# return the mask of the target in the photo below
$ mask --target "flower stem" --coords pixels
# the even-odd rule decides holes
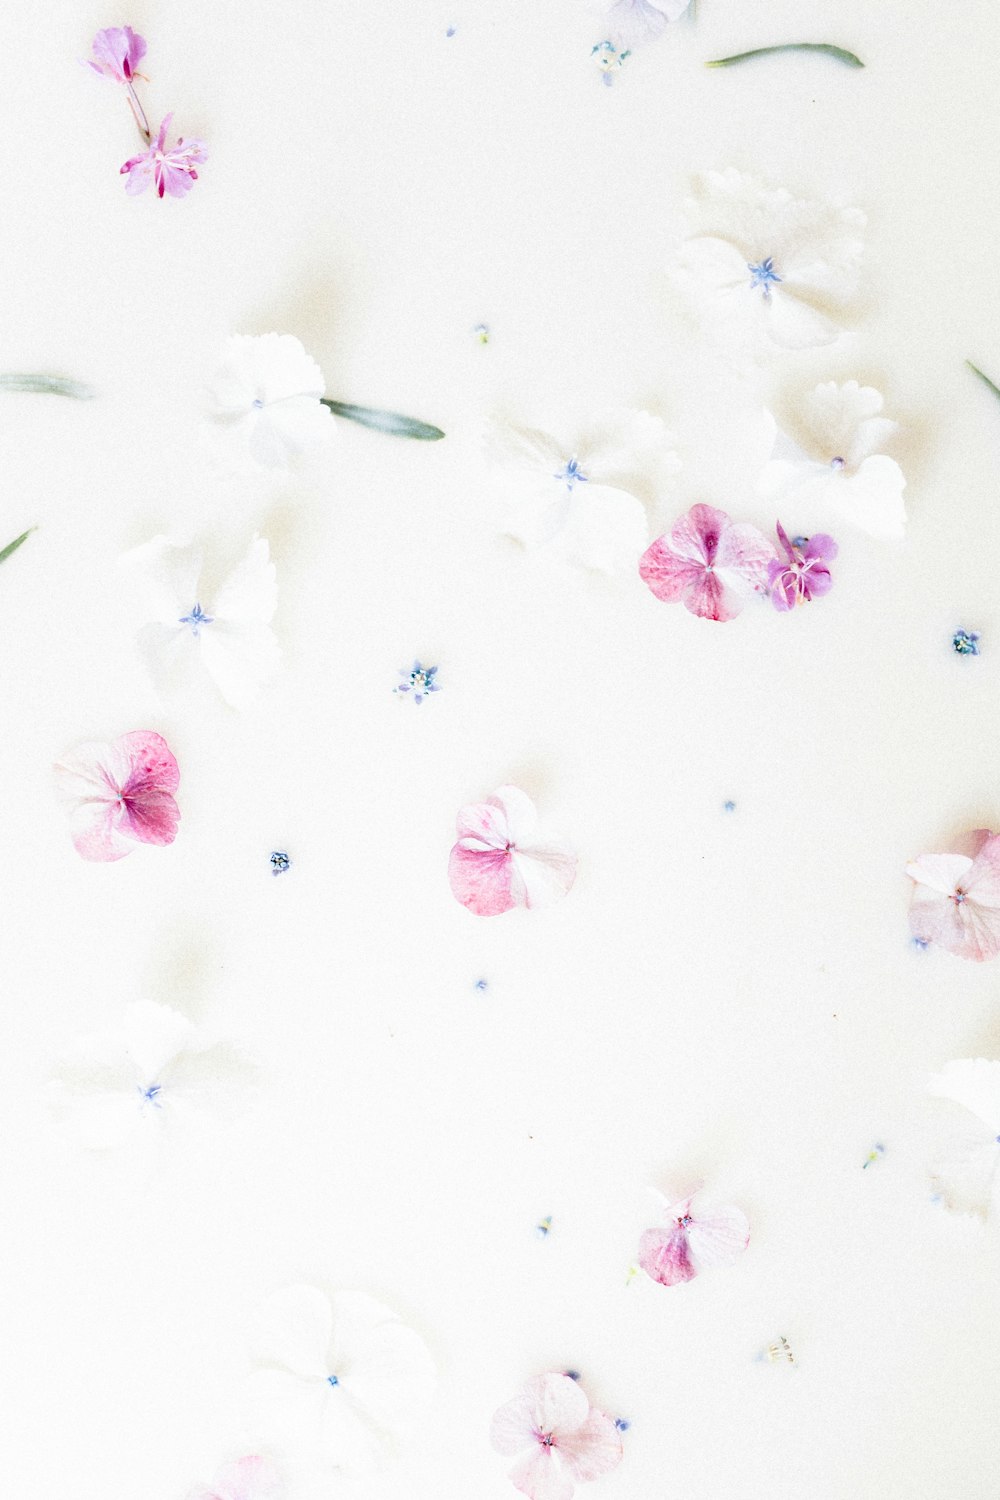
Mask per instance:
[[[855,54],[839,47],[825,43],[792,43],[764,47],[706,62],[707,67],[725,67],[758,57],[785,52],[811,52],[826,55],[855,68],[863,68],[864,64]]]
[[[128,101],[140,133],[147,145],[151,144],[151,132],[147,118],[131,81],[128,81],[126,85]]]
[[[999,400],[1000,398],[1000,388],[981,370],[970,361],[966,360],[965,362],[967,366],[987,387]]]

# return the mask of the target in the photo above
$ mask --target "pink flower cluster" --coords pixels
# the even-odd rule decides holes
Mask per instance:
[[[677,521],[669,534],[655,540],[640,559],[638,572],[653,594],[663,602],[682,602],[691,614],[725,623],[740,613],[752,593],[769,597],[776,611],[786,612],[828,592],[833,583],[828,564],[837,554],[837,545],[830,536],[822,535],[790,541],[779,521],[776,530],[785,559],[778,558],[772,545],[754,525],[734,524],[724,511],[699,503]]]
[[[94,72],[125,89],[127,99],[147,149],[124,163],[119,172],[127,176],[126,192],[134,196],[142,192],[153,181],[158,196],[184,197],[198,177],[197,167],[207,159],[207,151],[202,141],[178,137],[174,144],[167,146],[167,134],[173,118],[172,111],[164,117],[154,141],[146,115],[135,89],[134,78],[145,76],[137,73],[137,65],[147,53],[146,40],[126,26],[98,31],[92,43],[94,58],[87,63]]]

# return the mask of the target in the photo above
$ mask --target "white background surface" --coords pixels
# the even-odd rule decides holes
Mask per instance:
[[[491,1413],[533,1373],[574,1366],[594,1399],[633,1421],[621,1469],[583,1494],[615,1500],[985,1500],[996,1493],[997,1242],[931,1203],[924,1163],[947,1111],[923,1096],[925,1077],[954,1056],[998,1053],[997,971],[909,947],[904,862],[965,828],[997,824],[997,407],[962,366],[965,357],[1000,372],[996,265],[1000,32],[992,3],[702,0],[697,26],[677,26],[603,89],[587,54],[601,30],[573,0],[137,3],[128,11],[8,4],[1,69],[3,368],[65,371],[98,389],[91,404],[4,395],[0,409],[3,539],[40,527],[0,576],[5,1013],[0,1344],[7,1371],[5,1491],[19,1500],[174,1500],[239,1446],[239,1391],[252,1312],[265,1293],[294,1280],[365,1288],[400,1310],[432,1343],[442,1374],[433,1427],[377,1494],[408,1500],[514,1495],[487,1437]],[[771,368],[764,389],[835,376],[874,381],[905,426],[910,535],[899,548],[844,533],[831,596],[790,619],[759,609],[722,629],[657,603],[636,579],[610,586],[503,543],[477,455],[477,424],[497,400],[540,422],[552,408],[645,402],[672,423],[685,465],[660,519],[704,499],[770,527],[753,500],[752,392],[669,314],[661,286],[689,173],[732,163],[804,192],[847,193],[870,213],[866,317],[854,339]],[[74,1036],[109,1024],[141,994],[172,1004],[253,1048],[264,1076],[244,1116],[139,1174],[82,1157],[52,1135],[40,1096],[53,1061]],[[116,556],[157,531],[197,526],[228,544],[262,529],[278,562],[284,673],[242,719],[208,698],[159,704],[137,662]],[[246,486],[212,468],[200,436],[201,386],[229,333],[294,332],[322,364],[332,396],[409,411],[446,427],[447,443],[422,447],[348,428],[284,487]],[[182,766],[177,844],[100,867],[77,858],[50,786],[50,762],[76,740],[149,727],[164,732]],[[582,856],[577,888],[552,911],[476,921],[452,900],[444,877],[456,808],[510,779],[521,783]],[[149,111],[208,141],[211,157],[187,201],[127,200],[116,167],[136,146],[125,102],[78,65],[96,28],[127,21],[148,38]],[[698,1177],[751,1215],[752,1246],[739,1265],[672,1291],[624,1279],[656,1185]],[[712,73],[700,61],[758,44],[833,40],[864,57],[864,73],[793,56]],[[418,710],[391,696],[397,670],[416,654],[439,665],[444,692]],[[794,1342],[798,1371],[753,1363],[778,1332]],[[955,625],[983,631],[981,659],[959,660],[946,644]],[[270,848],[287,847],[295,868],[272,881]],[[860,1171],[875,1139],[885,1160]]]

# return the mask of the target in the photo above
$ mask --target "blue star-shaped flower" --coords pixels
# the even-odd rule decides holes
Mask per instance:
[[[439,667],[423,667],[417,659],[409,671],[400,669],[401,682],[393,691],[401,696],[413,692],[413,700],[418,706],[426,695],[442,690],[435,680]]]
[[[774,270],[773,257],[767,257],[757,264],[748,263],[748,268],[752,275],[751,290],[761,286],[765,302],[771,300],[771,286],[782,282],[783,278]]]

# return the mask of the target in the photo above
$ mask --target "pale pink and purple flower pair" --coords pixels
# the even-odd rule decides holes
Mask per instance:
[[[458,840],[451,850],[448,874],[452,892],[458,901],[477,916],[494,916],[518,907],[532,908],[548,905],[565,895],[575,881],[577,857],[562,840],[539,836],[537,812],[530,798],[516,786],[504,785],[483,803],[466,805],[460,811],[457,822]]]
[[[113,862],[131,853],[137,843],[166,846],[175,840],[180,814],[174,795],[179,784],[179,766],[164,738],[152,731],[136,731],[122,735],[111,743],[84,742],[54,767],[59,794],[69,808],[71,833],[77,852],[87,861]]]
[[[594,1480],[618,1466],[623,1456],[622,1428],[610,1417],[592,1405],[573,1374],[549,1373],[528,1381],[521,1393],[494,1414],[490,1438],[495,1449],[506,1456],[520,1455],[508,1474],[516,1489],[533,1500],[572,1500],[576,1484]]]
[[[723,623],[737,617],[752,594],[769,595],[776,609],[783,612],[828,592],[833,583],[828,564],[837,554],[837,544],[827,535],[790,540],[780,522],[776,523],[778,537],[786,558],[778,559],[770,542],[753,525],[733,523],[727,512],[699,503],[677,521],[669,534],[658,538],[639,559],[639,574],[655,596],[663,602],[682,602],[691,614]]]

